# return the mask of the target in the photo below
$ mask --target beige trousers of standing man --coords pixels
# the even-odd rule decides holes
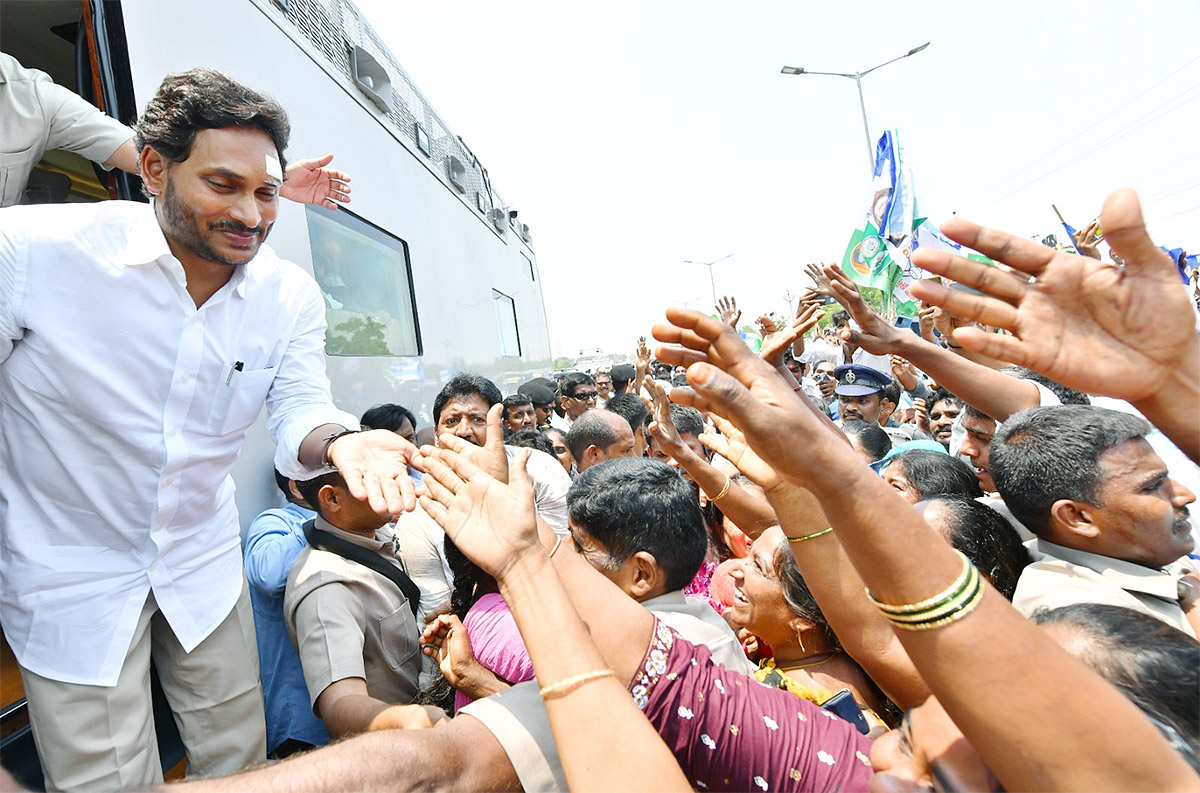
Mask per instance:
[[[52,681],[21,668],[33,733],[49,791],[103,793],[162,781],[162,772],[153,719],[150,688],[150,666],[152,658],[187,752],[189,776],[225,775],[266,760],[265,722],[252,611],[246,582],[231,614],[190,653],[184,651],[150,593],[140,617],[117,684],[109,688]]]

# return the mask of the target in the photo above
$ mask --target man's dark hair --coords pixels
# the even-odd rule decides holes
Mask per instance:
[[[288,501],[291,501],[293,497],[289,486],[290,480],[285,476],[276,468],[274,471],[275,481],[278,487]]]
[[[580,385],[594,385],[594,379],[585,373],[573,372],[564,377],[560,384],[560,392],[562,396],[573,397],[576,391]]]
[[[891,402],[895,409],[899,409],[900,397],[902,388],[900,384],[893,376],[880,392],[881,400],[887,400]]]
[[[311,508],[324,517],[321,510],[318,494],[322,487],[328,484],[344,489],[346,485],[341,473],[333,471],[310,479],[296,482],[298,490]]]
[[[944,453],[921,449],[912,449],[900,453],[889,461],[886,467],[898,466],[906,478],[919,495],[919,500],[939,495],[959,495],[969,498],[976,498],[984,495],[971,468],[959,459]]]
[[[407,419],[415,432],[417,428],[417,420],[411,411],[401,405],[393,403],[384,403],[369,408],[362,416],[360,423],[365,429],[382,429],[397,433],[405,418]]]
[[[848,324],[850,319],[848,312],[840,310],[832,314],[831,319],[831,325],[836,329]]]
[[[1009,522],[996,510],[968,496],[947,494],[934,496],[926,503],[941,505],[946,522],[946,538],[952,546],[964,554],[1005,598],[1011,601],[1021,573],[1031,560],[1018,534]]]
[[[941,386],[933,391],[927,402],[927,409],[931,412],[934,405],[939,402],[946,401],[952,402],[962,408],[964,404],[961,398]]]
[[[513,433],[505,440],[505,445],[535,449],[544,452],[552,457],[555,457],[553,444],[543,432],[535,428],[526,428]]]
[[[533,405],[533,401],[528,395],[517,393],[504,398],[502,402],[504,410],[503,417],[507,417],[507,409],[512,408]]]
[[[612,367],[609,373],[613,383],[613,389],[615,393],[623,393],[633,379],[636,375],[636,370],[634,366],[629,364],[619,364]]]
[[[1120,691],[1146,714],[1194,770],[1200,771],[1197,748],[1200,744],[1200,699],[1195,695],[1200,688],[1200,643],[1181,631],[1152,616],[1120,606],[1092,603],[1080,603],[1050,610],[1040,609],[1030,617],[1038,625],[1054,625],[1074,629],[1074,640],[1066,645],[1070,652]]]
[[[1004,374],[1038,383],[1052,392],[1059,400],[1061,404],[1090,405],[1091,401],[1089,397],[1083,393],[1054,381],[1047,377],[1026,368],[1014,365],[1006,367],[1001,370]]]
[[[648,411],[638,395],[630,393],[616,392],[607,402],[604,409],[616,413],[626,419],[635,435],[641,430],[642,423]]]
[[[575,420],[566,435],[566,443],[576,461],[582,461],[583,455],[588,447],[594,445],[604,450],[611,445],[620,441],[620,436],[610,425],[600,410],[592,409],[581,414],[579,418]]]
[[[681,435],[686,434],[697,436],[706,431],[706,427],[703,415],[698,409],[688,406],[670,403],[670,417],[676,429]]]
[[[864,450],[876,461],[881,459],[892,449],[892,441],[885,431],[877,425],[860,420],[845,421],[841,430],[848,436],[857,437]]]
[[[645,551],[653,555],[666,575],[666,586],[669,591],[682,589],[695,577],[707,550],[707,535],[695,491],[674,469],[659,461],[647,458],[614,459],[588,469],[575,480],[568,493],[567,500],[571,523],[581,528],[606,550],[611,567],[616,567],[638,551]]]
[[[258,129],[270,137],[275,146],[282,169],[287,166],[284,155],[290,135],[290,124],[283,108],[271,98],[238,83],[218,71],[204,67],[166,76],[140,118],[135,129],[135,143],[139,152],[146,146],[151,146],[168,161],[175,163],[185,161],[190,155],[196,135],[203,130],[237,127]]]
[[[990,446],[990,470],[997,488],[1015,518],[1040,537],[1051,527],[1051,507],[1057,500],[1066,499],[1095,504],[1105,479],[1098,459],[1104,451],[1124,442],[1143,437],[1151,431],[1145,420],[1129,414],[1088,405],[1065,405],[1027,409],[1016,414],[999,426]]]
[[[450,379],[435,398],[433,406],[433,418],[435,426],[439,423],[441,413],[446,403],[453,399],[457,399],[474,395],[482,397],[489,407],[502,402],[503,398],[500,391],[492,381],[480,375],[471,373],[460,373]]]

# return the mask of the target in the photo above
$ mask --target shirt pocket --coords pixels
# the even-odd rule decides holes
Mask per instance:
[[[28,175],[40,157],[37,147],[32,145],[22,150],[12,151],[0,151],[0,206],[5,207],[15,205],[19,202],[23,194]]]
[[[419,649],[416,623],[410,605],[406,602],[391,614],[379,620],[379,633],[384,659],[393,670],[398,670],[412,659]]]
[[[277,366],[258,370],[231,370],[224,382],[219,383],[208,428],[211,433],[218,435],[232,434],[245,430],[257,417],[262,408],[268,391],[277,371]]]

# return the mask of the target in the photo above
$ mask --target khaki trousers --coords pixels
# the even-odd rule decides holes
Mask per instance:
[[[230,615],[192,652],[185,652],[150,594],[143,609],[117,684],[109,688],[52,681],[21,668],[33,734],[49,791],[84,791],[98,793],[161,782],[162,774],[153,719],[150,688],[150,666],[152,658],[188,755],[188,776],[212,776],[229,774],[266,760],[265,716],[258,674],[258,657],[248,588],[244,581],[241,595]]]

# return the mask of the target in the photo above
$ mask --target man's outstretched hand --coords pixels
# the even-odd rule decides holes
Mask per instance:
[[[346,172],[326,167],[333,160],[334,154],[328,154],[323,157],[297,161],[288,166],[280,192],[281,196],[297,203],[318,204],[329,209],[335,209],[342,203],[350,203],[350,177]]]
[[[415,486],[408,472],[408,465],[417,453],[415,447],[395,433],[385,430],[371,430],[343,435],[332,442],[327,449],[328,459],[343,477],[352,496],[361,500],[367,500],[373,510],[380,515],[411,511],[415,506]]]
[[[1153,397],[1181,366],[1196,365],[1198,346],[1193,313],[1170,258],[1154,245],[1146,231],[1135,192],[1126,187],[1108,197],[1100,217],[1110,246],[1125,261],[1123,266],[1056,251],[1038,243],[961,220],[948,221],[942,229],[948,237],[1034,278],[1026,282],[997,268],[925,247],[914,253],[913,264],[984,292],[982,296],[949,289],[930,280],[914,283],[913,293],[927,302],[984,324],[1009,330],[1014,335],[1000,335],[969,327],[955,330],[955,342],[972,351],[1024,366],[1074,389],[1138,402]]]

